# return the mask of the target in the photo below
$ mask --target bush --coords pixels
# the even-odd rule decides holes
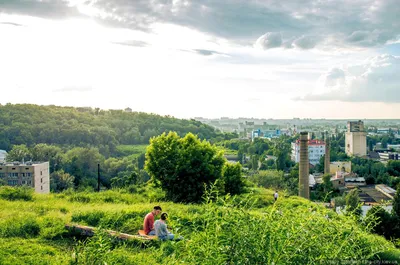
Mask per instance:
[[[31,216],[20,216],[18,217],[10,218],[0,223],[0,237],[18,237],[29,238],[38,236],[40,232],[40,226],[36,219]]]
[[[72,195],[69,199],[69,201],[74,202],[89,203],[91,199],[89,198],[91,197],[79,194],[76,194]]]
[[[223,168],[222,178],[223,178],[224,187],[225,193],[228,193],[232,195],[241,194],[244,190],[245,184],[244,179],[242,176],[242,167],[240,163],[233,164],[227,163],[226,163]]]
[[[40,236],[46,239],[52,239],[61,238],[63,234],[67,233],[66,232],[65,228],[65,224],[63,220],[59,218],[47,216],[43,218],[42,218],[40,222],[39,221],[40,229]]]
[[[34,191],[33,188],[31,188],[24,186],[20,187],[16,187],[2,186],[4,187],[0,187],[0,198],[3,199],[11,201],[20,200],[28,201],[32,201],[33,199],[33,195]]]

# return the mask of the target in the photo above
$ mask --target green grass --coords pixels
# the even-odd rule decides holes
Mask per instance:
[[[77,193],[69,191],[61,194],[38,195],[34,194],[31,200],[18,200],[0,199],[0,264],[147,264],[151,263],[166,264],[324,264],[340,264],[340,261],[381,260],[400,262],[399,253],[395,246],[382,237],[370,234],[351,218],[339,215],[316,204],[297,197],[285,197],[283,193],[277,203],[273,203],[272,191],[259,188],[251,189],[251,193],[237,197],[216,198],[209,193],[207,202],[200,205],[187,205],[158,201],[151,193],[160,193],[147,187],[138,194],[131,194],[122,190],[112,190],[99,193]],[[174,233],[184,236],[185,240],[178,242],[151,242],[144,244],[137,241],[121,242],[107,236],[101,229],[110,229],[134,234],[141,228],[144,216],[156,204],[160,204],[170,217],[168,221]],[[101,227],[95,237],[84,240],[74,239],[64,228],[65,223],[76,223]]]
[[[238,155],[238,151],[236,150],[234,150],[220,146],[218,146],[218,149],[223,151],[225,155],[233,155],[237,156]]]
[[[148,145],[118,145],[116,148],[118,156],[124,157],[125,156],[137,157],[142,154],[146,153],[146,149]]]

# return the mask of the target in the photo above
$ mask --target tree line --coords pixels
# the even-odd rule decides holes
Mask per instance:
[[[169,116],[163,116],[138,112],[126,112],[122,110],[104,110],[97,108],[82,108],[51,106],[42,106],[27,104],[7,104],[0,106],[0,145],[0,149],[9,150],[15,145],[25,144],[29,147],[41,143],[74,147],[76,146],[85,147],[90,146],[99,148],[103,155],[108,156],[115,154],[116,146],[122,145],[148,144],[150,138],[161,134],[165,132],[174,131],[183,136],[190,132],[197,135],[201,139],[207,139],[214,142],[236,137],[236,134],[226,134],[216,131],[213,127],[194,120],[179,119]]]

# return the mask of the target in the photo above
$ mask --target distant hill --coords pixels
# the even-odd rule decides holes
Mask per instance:
[[[96,146],[107,145],[112,149],[121,144],[127,145],[138,144],[147,144],[150,138],[164,132],[175,131],[182,136],[189,132],[196,134],[202,139],[223,139],[224,135],[213,128],[198,121],[179,119],[173,117],[139,112],[126,112],[122,110],[104,110],[97,108],[81,108],[52,106],[41,106],[29,104],[9,104],[0,106],[0,148],[1,149],[9,150],[13,144],[25,144],[29,146],[39,143],[41,143],[76,146]]]

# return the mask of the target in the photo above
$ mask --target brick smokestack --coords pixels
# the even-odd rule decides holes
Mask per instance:
[[[330,143],[329,136],[328,132],[326,132],[325,137],[325,151],[324,168],[324,174],[329,174],[330,172]]]
[[[308,199],[310,198],[309,185],[309,164],[308,143],[308,133],[306,132],[301,132],[300,135],[300,148],[299,153],[300,151],[299,173],[299,196]]]

